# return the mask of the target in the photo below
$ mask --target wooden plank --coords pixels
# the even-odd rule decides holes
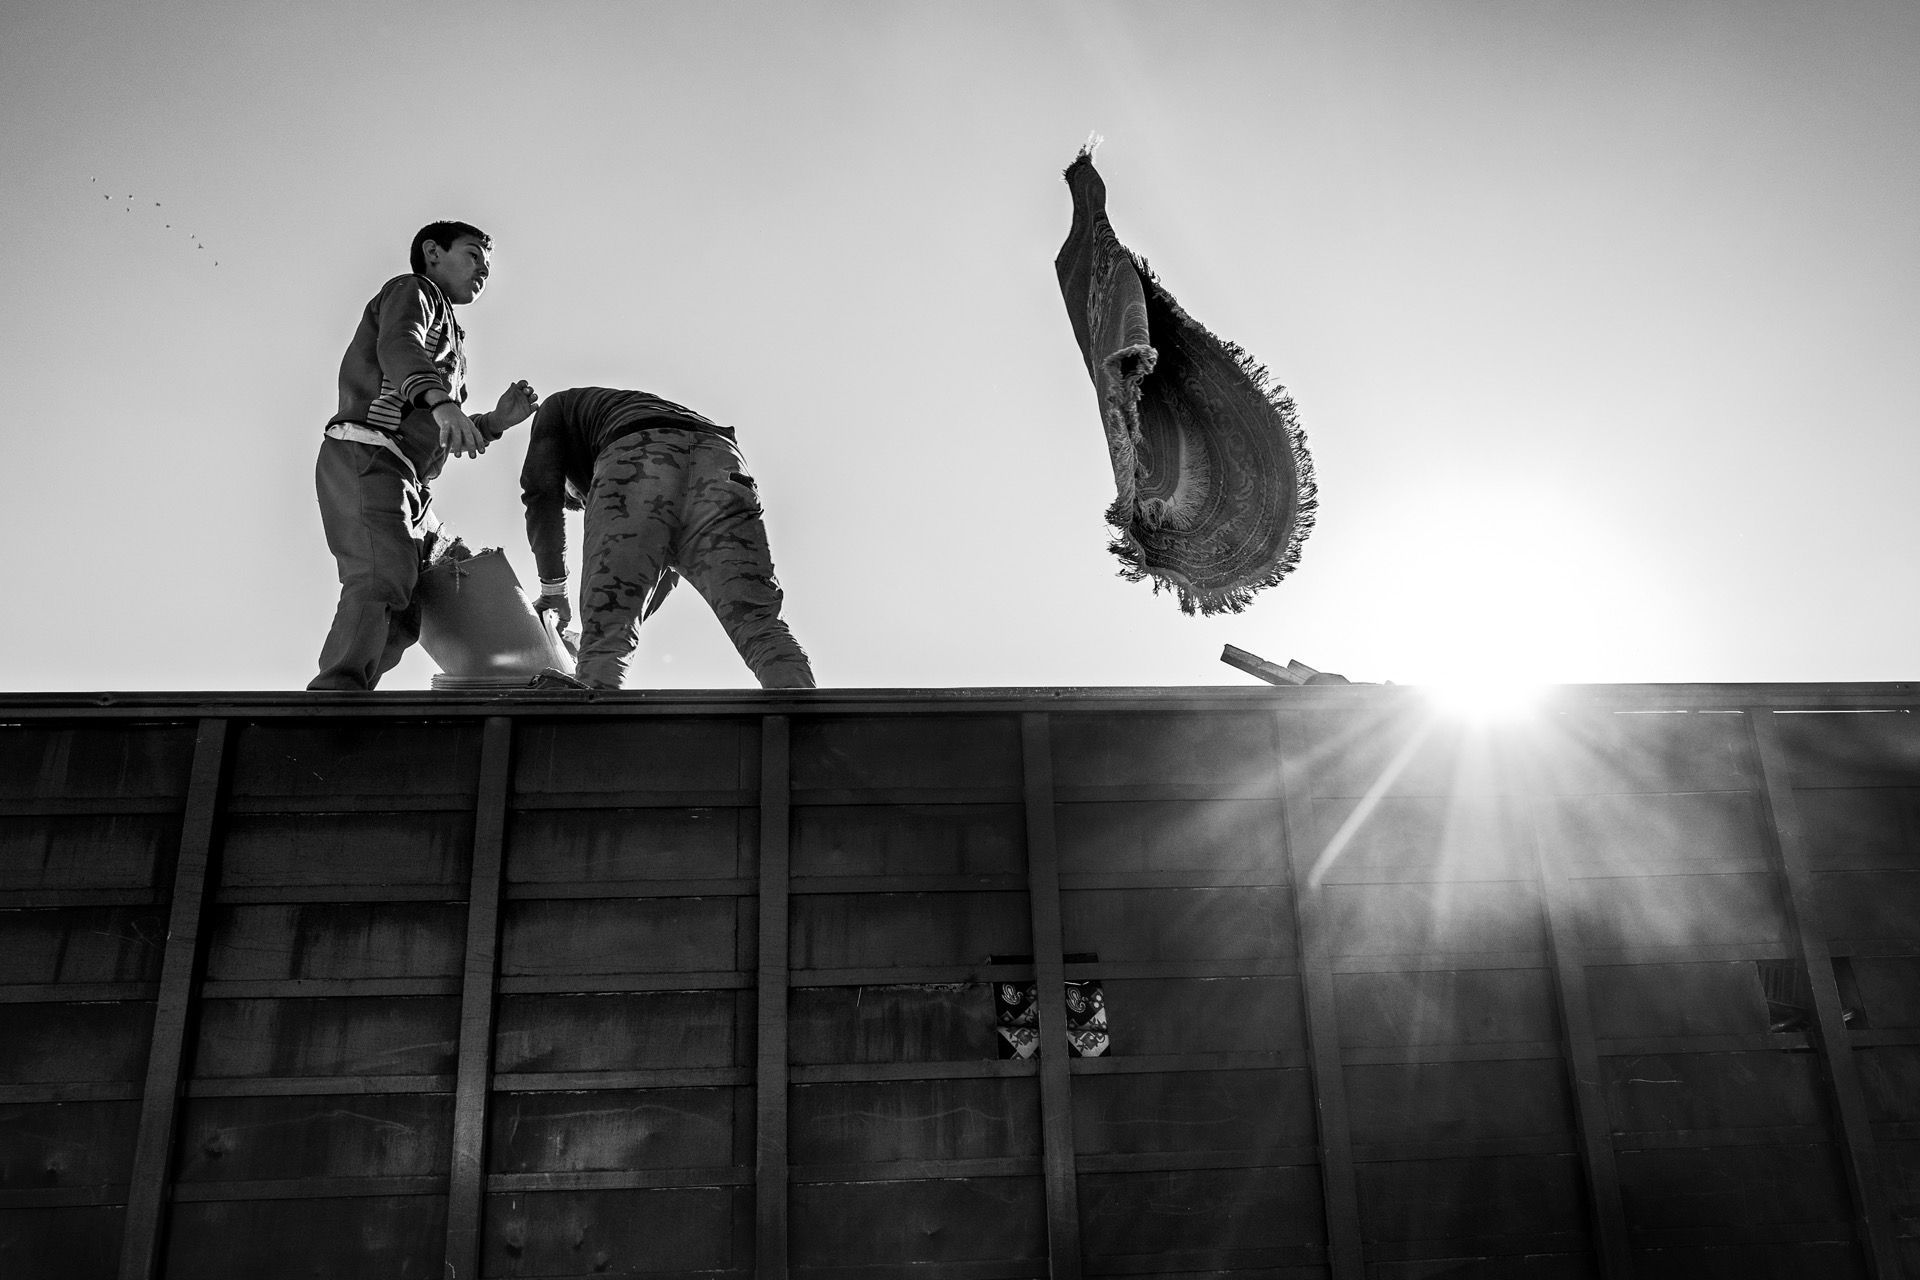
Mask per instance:
[[[1102,1274],[1176,1268],[1175,1259],[1217,1249],[1223,1254],[1213,1266],[1271,1263],[1275,1253],[1301,1263],[1322,1254],[1325,1221],[1320,1180],[1314,1167],[1300,1165],[1254,1169],[1189,1169],[1089,1174],[1082,1178],[1088,1268]]]
[[[794,1164],[789,1174],[792,1186],[884,1182],[894,1183],[941,1179],[1037,1178],[1041,1171],[1041,1162],[1037,1155],[1026,1157],[947,1159],[941,1158],[862,1161],[851,1163]]]
[[[1255,1150],[1221,1150],[1199,1149],[1179,1151],[1162,1150],[1133,1153],[1090,1154],[1082,1150],[1077,1156],[1077,1169],[1081,1175],[1121,1173],[1150,1173],[1175,1170],[1230,1169],[1263,1169],[1294,1166],[1318,1167],[1319,1149],[1316,1142],[1293,1145],[1268,1146]]]
[[[1813,1054],[1771,1051],[1649,1054],[1603,1059],[1600,1080],[1614,1129],[1624,1131],[1696,1130],[1784,1126],[1824,1126],[1829,1118],[1822,1092],[1821,1074]],[[1624,1137],[1615,1146],[1626,1146]]]
[[[561,881],[518,884],[509,882],[505,888],[505,899],[513,902],[539,900],[705,897],[750,897],[757,891],[757,880],[737,877],[705,880],[645,880]]]
[[[1353,1116],[1352,1131],[1355,1142],[1387,1147],[1444,1141],[1504,1140],[1546,1138],[1561,1145],[1554,1149],[1572,1150],[1571,1102],[1564,1064],[1556,1058],[1432,1061],[1348,1065],[1345,1076]]]
[[[1311,884],[1309,873],[1322,849],[1309,768],[1313,746],[1301,718],[1278,716],[1276,752],[1280,766],[1284,846],[1293,881],[1299,955],[1302,1029],[1310,1058],[1320,1152],[1320,1197],[1331,1280],[1362,1280],[1365,1264],[1361,1227],[1359,1191],[1341,1049],[1341,1041],[1324,887]]]
[[[1039,1065],[1032,1059],[1002,1059],[985,1058],[969,1061],[890,1061],[790,1066],[789,1080],[793,1085],[910,1080],[943,1080],[1000,1077],[1036,1077]]]
[[[793,1267],[893,1266],[895,1275],[916,1275],[920,1265],[952,1262],[1045,1263],[1048,1247],[1046,1206],[1041,1177],[946,1178],[842,1183],[796,1183],[793,1188]],[[1062,1277],[1062,1259],[1055,1254],[1050,1275]]]
[[[34,985],[52,987],[143,985],[158,982],[168,912],[157,907],[94,907],[27,910],[0,913],[0,983],[7,987]],[[55,995],[54,999],[85,999],[90,997]]]
[[[496,1094],[680,1088],[751,1086],[753,1076],[748,1068],[718,1068],[546,1072],[540,1073],[509,1073],[496,1070],[493,1081]]]
[[[1601,1041],[1624,1038],[1765,1035],[1769,1025],[1767,1005],[1753,961],[1723,961],[1626,965],[1594,964],[1589,955],[1586,974],[1593,1033]]]
[[[1210,1166],[1225,1153],[1242,1153],[1240,1163],[1280,1164],[1280,1152],[1306,1150],[1308,1163],[1317,1161],[1315,1110],[1310,1075],[1304,1068],[1236,1070],[1190,1069],[1153,1072],[1075,1074],[1075,1140],[1080,1172],[1092,1172],[1096,1158],[1111,1156],[1137,1156],[1155,1161],[1177,1160],[1197,1152],[1211,1155]]]
[[[512,722],[502,715],[487,719],[480,747],[462,985],[460,1024],[445,1231],[445,1268],[454,1277],[477,1277],[481,1253],[482,1205],[485,1192],[487,1120],[495,1035],[495,986],[499,965],[500,905],[512,746]]]
[[[130,798],[175,798],[181,796],[197,740],[187,724],[171,723],[22,725],[15,722],[0,728],[0,796],[12,800],[43,799],[123,801]]]
[[[1093,976],[1105,976],[1111,962],[1170,961],[1233,961],[1245,972],[1255,966],[1285,958],[1288,969],[1297,951],[1290,889],[1283,887],[1245,887],[1228,889],[1082,889],[1062,893],[1064,947],[1071,954],[1097,954],[1102,962]]]
[[[272,1198],[229,1201],[193,1201],[177,1206],[167,1248],[166,1275],[177,1280],[245,1280],[288,1275],[290,1250],[298,1253],[298,1268],[311,1277],[439,1277],[447,1205],[442,1194],[397,1195]]]
[[[1531,849],[1540,888],[1562,1040],[1562,1061],[1567,1080],[1583,1178],[1581,1185],[1600,1273],[1608,1280],[1626,1280],[1634,1274],[1624,1199],[1608,1114],[1590,995],[1587,958],[1582,949],[1575,904],[1558,845],[1548,849],[1548,799],[1536,793],[1526,801]]]
[[[735,892],[753,892],[752,814],[737,808],[673,807],[529,810],[517,807],[509,822],[510,857],[507,869],[508,884],[521,889],[577,884],[632,885],[661,883],[662,890],[680,892],[689,883],[743,883]],[[528,892],[526,896],[561,896],[556,893]]]
[[[453,1073],[459,1042],[459,1001],[452,997],[301,997],[201,1000],[194,1064],[196,1080],[330,1076],[345,1078],[368,1074],[421,1075]]]
[[[1441,1242],[1472,1240],[1486,1242],[1512,1236],[1565,1236],[1561,1248],[1577,1244],[1587,1228],[1579,1159],[1571,1153],[1545,1155],[1391,1161],[1359,1165],[1370,1255],[1381,1245],[1401,1244],[1417,1255],[1445,1257],[1449,1254],[1433,1247]]]
[[[512,1073],[743,1068],[751,1065],[738,1023],[741,1008],[752,1003],[744,991],[671,989],[600,994],[548,995],[511,995],[502,997],[496,1029],[495,1071]]]
[[[603,995],[656,991],[660,992],[744,990],[752,985],[752,976],[732,970],[672,970],[655,973],[569,973],[537,975],[506,975],[499,978],[499,994],[519,996],[543,994],[588,994]]]
[[[17,1004],[125,1002],[150,1002],[158,996],[159,984],[157,980],[132,982],[15,984],[0,985],[0,1005]]]
[[[558,1192],[705,1187],[750,1187],[753,1179],[752,1170],[743,1167],[725,1165],[666,1169],[581,1170],[489,1175],[488,1194],[512,1193],[521,1195],[548,1192]]]
[[[604,810],[637,811],[652,808],[676,809],[697,808],[722,809],[752,808],[758,792],[734,788],[719,789],[638,791],[589,791],[561,794],[517,793],[513,802],[516,812],[533,813],[570,810]]]
[[[795,1084],[790,1091],[789,1156],[794,1167],[832,1165],[857,1166],[916,1161],[957,1161],[1020,1158],[1032,1167],[1021,1172],[1038,1172],[1041,1137],[1038,1095],[1027,1079],[1011,1076]],[[814,1180],[828,1180],[815,1169],[807,1171]],[[871,1177],[903,1176],[875,1171]]]
[[[1035,1002],[1038,1025],[1041,1150],[1046,1217],[1047,1251],[1054,1280],[1079,1280],[1083,1267],[1075,1160],[1072,1091],[1066,1028],[1063,921],[1059,879],[1060,865],[1054,825],[1054,773],[1050,717],[1041,712],[1021,716],[1020,735],[1026,822],[1030,932],[1038,997]]]
[[[234,903],[276,889],[298,893],[286,900],[318,902],[346,901],[341,889],[356,888],[381,900],[398,900],[420,892],[436,895],[441,900],[456,900],[464,895],[473,833],[473,813],[470,803],[463,811],[251,813],[229,816],[222,844],[221,903]],[[379,857],[367,857],[369,848],[381,851]]]
[[[445,1174],[405,1175],[312,1177],[182,1183],[174,1189],[173,1199],[176,1204],[242,1203],[281,1200],[357,1200],[387,1203],[410,1197],[430,1197],[438,1203],[446,1186]],[[378,1213],[380,1209],[368,1206],[368,1217]],[[192,1214],[179,1213],[180,1218],[191,1222]]]
[[[139,1108],[135,1102],[124,1100],[22,1106],[0,1104],[0,1192],[11,1193],[85,1188],[110,1191],[99,1203],[124,1203],[133,1154],[130,1139],[137,1125]]]
[[[1506,970],[1444,970],[1354,973],[1337,971],[1331,978],[1340,1003],[1342,1043],[1349,1047],[1381,1047],[1424,1044],[1453,1045],[1547,1042],[1558,1038],[1553,1008],[1553,974],[1543,966]]]
[[[1538,1059],[1556,1061],[1563,1059],[1563,1046],[1559,1039],[1478,1044],[1424,1043],[1342,1046],[1339,1060],[1348,1065],[1482,1062]]]
[[[1146,1054],[1132,1054],[1091,1059],[1075,1059],[1070,1063],[1072,1075],[1080,1076],[1089,1075],[1170,1072],[1269,1070],[1289,1070],[1306,1067],[1310,1061],[1302,1033],[1300,1040],[1281,1048],[1272,1050]]]
[[[938,1062],[995,1057],[996,1051],[995,1013],[990,988],[955,972],[942,980],[927,981],[925,975],[907,975],[889,980],[875,973],[876,984],[792,987],[788,1031],[791,1043],[790,1062],[812,1066],[840,1063]]]
[[[98,894],[118,892],[152,900],[175,853],[181,831],[181,812],[116,814],[100,813],[96,803],[77,801],[85,810],[69,815],[0,818],[0,888],[12,894]],[[50,899],[45,905],[63,905]]]
[[[827,875],[792,878],[789,888],[794,895],[818,894],[936,893],[941,892],[1025,892],[1026,878],[1023,873],[1007,875],[904,875],[854,876]]]
[[[571,975],[732,971],[736,958],[734,896],[534,900],[510,902],[504,914],[499,960],[502,977],[566,977]]]
[[[1011,805],[1016,802],[1019,794],[1017,786],[967,787],[941,786],[873,786],[869,787],[833,787],[795,788],[791,796],[796,811],[816,807],[887,806],[907,806],[929,808],[942,805],[980,807]]]
[[[388,718],[371,723],[313,714],[299,721],[249,721],[238,729],[231,786],[233,811],[258,811],[282,800],[289,804],[279,812],[305,811],[311,805],[343,813],[392,806],[394,811],[470,807],[477,762],[474,746],[479,726],[438,717]]]
[[[111,907],[165,907],[165,897],[160,891],[150,888],[136,889],[106,889],[100,890],[78,889],[0,891],[0,910],[60,909],[74,907],[102,906]]]
[[[1894,1280],[1903,1273],[1879,1168],[1875,1140],[1826,939],[1819,927],[1815,883],[1807,860],[1788,758],[1775,712],[1756,708],[1747,713],[1770,843],[1785,890],[1783,904],[1789,933],[1810,981],[1817,1030],[1816,1047],[1825,1060],[1827,1078],[1844,1143],[1844,1167],[1851,1198],[1855,1232],[1872,1274],[1882,1280]]]
[[[1178,799],[1171,792],[1175,788],[1209,798],[1231,793],[1259,796],[1274,795],[1271,761],[1274,733],[1271,717],[1256,711],[1208,714],[1163,710],[1158,714],[1088,711],[1053,715],[1052,744],[1057,755],[1055,803],[1089,794],[1103,798]]]
[[[1193,882],[1289,884],[1284,868],[1275,864],[1270,845],[1272,806],[1270,798],[1229,800],[1215,799],[1147,800],[1130,787],[1125,798],[1098,802],[1070,802],[1056,786],[1056,836],[1060,852],[1064,887],[1100,887],[1095,881],[1110,876],[1140,885]]]
[[[788,1110],[789,1102],[789,902],[792,765],[791,721],[786,715],[767,715],[761,721],[759,840],[759,930],[756,992],[757,1002],[754,1240],[754,1271],[759,1280],[787,1280],[789,1260]]]
[[[711,1185],[489,1193],[487,1246],[479,1275],[553,1277],[631,1276],[654,1277],[736,1275],[752,1248],[752,1190],[744,1185]],[[753,1274],[765,1280],[765,1271],[755,1267]]]
[[[883,966],[797,970],[796,989],[868,986],[984,984],[1007,981],[1033,981],[1032,964],[992,964],[983,960],[977,963]]]
[[[1006,718],[955,713],[938,716],[810,716],[793,725],[792,766],[794,800],[810,803],[879,800],[884,803],[921,803],[941,797],[1016,801],[1021,783],[1014,726]]]
[[[290,1076],[259,1078],[197,1079],[186,1084],[186,1095],[191,1098],[323,1095],[364,1095],[450,1093],[455,1086],[455,1076],[450,1072],[442,1074],[359,1074],[340,1076]],[[449,1044],[446,1056],[450,1066],[452,1049]]]
[[[1841,1157],[1835,1146],[1823,1143],[1798,1146],[1741,1146],[1622,1149],[1619,1156],[1627,1205],[1636,1233],[1671,1228],[1720,1228],[1730,1232],[1752,1225],[1772,1223],[1829,1224],[1828,1235],[1845,1232],[1850,1214]]]
[[[113,1275],[122,1244],[124,1209],[118,1202],[111,1205],[51,1205],[10,1210],[0,1214],[0,1257],[6,1258],[8,1280],[72,1280]]]
[[[705,792],[738,793],[751,786],[742,769],[742,740],[750,735],[749,723],[736,707],[729,718],[636,716],[631,704],[610,709],[608,717],[551,717],[552,707],[539,708],[521,730],[513,781],[517,806],[531,806],[537,797],[551,799],[563,796]],[[739,795],[739,802],[750,802],[750,795]]]
[[[793,813],[792,864],[794,893],[813,885],[838,885],[841,891],[859,891],[888,881],[901,888],[962,887],[941,882],[980,877],[1004,877],[1012,887],[1025,887],[1025,870],[1022,819],[1019,803],[955,804],[943,796],[941,804],[881,803],[868,796],[866,803],[842,805],[796,804]]]
[[[880,967],[925,967],[983,962],[990,955],[1027,955],[1033,949],[1030,921],[1022,893],[946,892],[931,893],[809,894],[792,900],[791,945],[793,967],[802,970]]]
[[[188,1023],[194,1001],[193,989],[203,954],[200,934],[202,915],[209,889],[230,729],[226,719],[205,719],[196,728],[191,772],[176,861],[160,990],[155,1007],[119,1266],[120,1280],[151,1280],[158,1272],[174,1136],[179,1112]]]
[[[174,1197],[178,1199],[189,1185],[326,1179],[445,1178],[449,1165],[449,1121],[453,1100],[448,1094],[377,1095],[320,1094],[190,1098],[181,1115]],[[444,1184],[429,1188],[437,1194]],[[252,1198],[240,1193],[229,1198]]]
[[[463,907],[452,902],[409,902],[305,903],[214,905],[209,911],[205,982],[256,982],[317,980],[391,980],[451,978],[460,974]]]
[[[736,1131],[751,1118],[737,1114],[751,1096],[745,1088],[689,1088],[601,1089],[589,1093],[509,1092],[496,1088],[491,1117],[490,1167],[495,1179],[503,1175],[718,1168],[732,1166]],[[751,1170],[740,1168],[738,1182],[747,1182]]]

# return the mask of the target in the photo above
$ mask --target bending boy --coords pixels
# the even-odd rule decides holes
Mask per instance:
[[[467,395],[463,334],[452,307],[472,302],[483,291],[490,267],[490,239],[466,222],[435,222],[416,233],[409,249],[412,273],[390,279],[366,306],[339,371],[339,409],[327,426],[316,465],[316,488],[328,547],[337,560],[341,597],[309,690],[371,690],[419,636],[420,614],[415,591],[422,567],[446,540],[428,491],[450,455],[477,456],[507,429],[530,416],[539,401],[525,379],[508,386],[494,410],[469,417],[462,407]]]
[[[582,630],[577,675],[595,688],[619,689],[637,643],[639,625],[658,603],[678,571],[706,600],[763,688],[814,688],[809,658],[779,616],[783,597],[771,561],[755,482],[747,470],[732,429],[647,392],[589,387],[556,391],[539,407],[521,476],[528,534],[541,582],[540,609],[557,611],[563,626],[570,620],[564,509],[584,507]]]

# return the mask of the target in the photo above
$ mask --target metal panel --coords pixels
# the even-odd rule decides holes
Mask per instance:
[[[1281,771],[1284,843],[1294,893],[1300,974],[1292,999],[1279,1006],[1298,1020],[1283,1042],[1307,1046],[1316,1108],[1320,1166],[1316,1187],[1326,1259],[1332,1280],[1360,1280],[1365,1260],[1360,1197],[1351,1129],[1351,1112],[1341,1060],[1342,1020],[1331,963],[1332,944],[1322,886],[1313,879],[1312,869],[1323,862],[1326,848],[1313,780],[1326,774],[1326,761],[1342,738],[1336,726],[1331,740],[1311,730],[1330,726],[1297,717],[1280,721],[1276,755]]]
[[[1068,1067],[1066,1012],[1057,994],[1065,990],[1059,861],[1054,824],[1054,750],[1051,739],[1052,718],[1035,712],[1021,718],[1020,733],[1026,819],[1030,937],[1035,970],[1040,1108],[1044,1191],[1047,1221],[1047,1253],[1053,1280],[1077,1280],[1082,1272],[1081,1221],[1075,1177],[1072,1083]]]
[[[160,1243],[194,987],[203,956],[200,933],[220,807],[222,779],[228,766],[229,723],[221,718],[202,721],[196,732],[193,767],[174,878],[166,944],[145,1073],[144,1091],[133,1161],[119,1274],[123,1280],[144,1280],[155,1275],[160,1259]]]
[[[760,725],[760,869],[755,1041],[754,1271],[761,1280],[784,1280],[789,1273],[791,1236],[789,1174],[789,1064],[796,1060],[791,1047],[790,937],[790,795],[793,784],[792,723],[786,716],[767,716]]]
[[[1798,808],[1792,780],[1791,750],[1782,743],[1796,731],[1770,710],[1750,713],[1751,738],[1785,892],[1787,926],[1808,977],[1818,1043],[1823,1054],[1842,1145],[1840,1161],[1851,1196],[1851,1216],[1871,1274],[1891,1280],[1899,1269],[1869,1118],[1845,1023],[1830,953],[1818,925],[1815,883],[1803,851]],[[1887,744],[1889,757],[1905,762],[1903,748],[1915,739],[1903,728],[1895,742]]]
[[[474,815],[474,841],[464,935],[459,1042],[452,1121],[451,1156],[446,1205],[445,1270],[453,1276],[474,1275],[478,1267],[486,1158],[487,1118],[494,1040],[495,988],[499,964],[500,904],[511,747],[511,721],[502,716],[487,719],[480,748]]]

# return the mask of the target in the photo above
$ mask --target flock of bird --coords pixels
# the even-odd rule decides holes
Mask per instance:
[[[186,232],[187,237],[193,241],[195,249],[204,252],[205,246],[194,233]],[[110,192],[102,192],[102,198],[109,201],[113,199]],[[134,206],[129,202],[125,207],[130,215]],[[161,202],[156,201],[153,206],[156,210],[162,208]],[[164,229],[171,230],[171,222],[163,224]],[[135,199],[130,193],[125,199],[130,202]],[[216,268],[220,265],[216,258],[212,263]],[[97,184],[98,178],[90,178],[90,182]]]

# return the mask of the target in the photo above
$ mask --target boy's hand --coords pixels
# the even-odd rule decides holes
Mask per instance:
[[[439,430],[439,442],[442,448],[449,448],[454,456],[479,456],[485,449],[488,442],[485,435],[456,402],[446,401],[433,408],[432,416]]]
[[[523,379],[512,383],[501,395],[494,412],[490,417],[490,423],[502,431],[525,420],[539,408],[539,398],[529,382]]]

